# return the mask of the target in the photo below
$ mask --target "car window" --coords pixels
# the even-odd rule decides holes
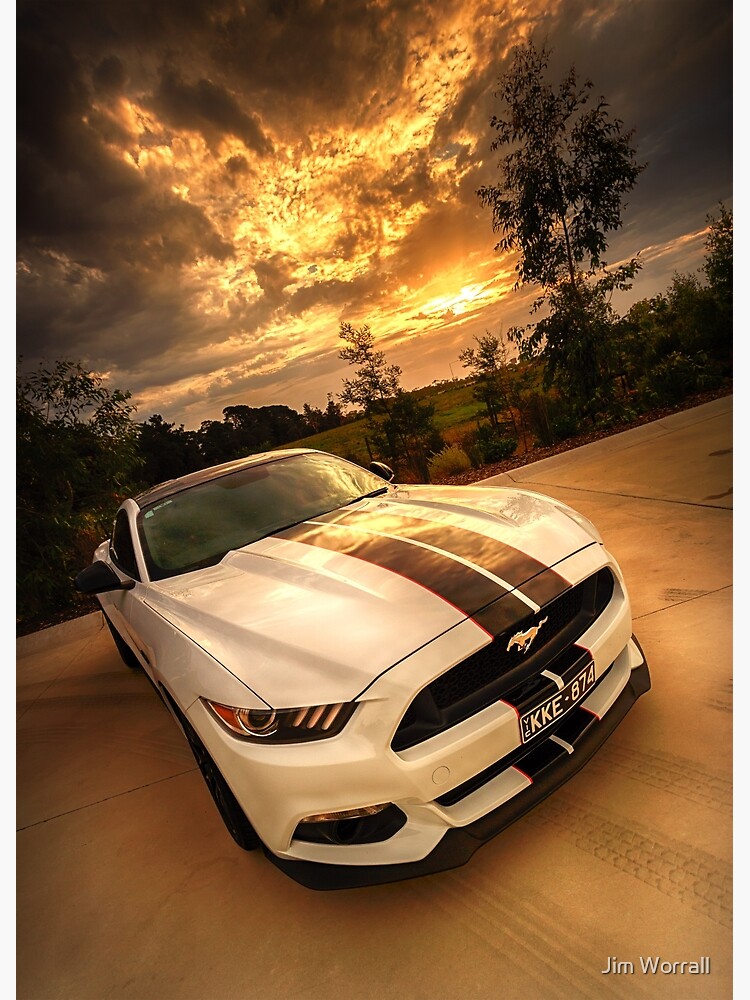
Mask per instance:
[[[383,480],[358,466],[333,456],[315,454],[295,456],[248,467],[190,487],[145,507],[139,514],[138,529],[149,573],[152,579],[161,579],[217,563],[229,552],[289,526],[334,509],[365,495],[388,490]]]
[[[125,510],[120,510],[116,517],[111,543],[111,552],[113,560],[123,571],[133,578],[140,580],[140,576],[138,572],[135,554],[128,516]]]

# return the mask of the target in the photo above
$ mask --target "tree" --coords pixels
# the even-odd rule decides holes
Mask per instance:
[[[150,486],[196,471],[203,464],[195,432],[185,430],[184,425],[176,427],[174,423],[169,423],[159,414],[153,414],[146,422],[140,425],[139,452],[143,460],[142,476],[146,484]]]
[[[708,214],[709,231],[706,241],[706,257],[703,269],[710,288],[714,294],[728,301],[730,309],[732,304],[733,276],[733,214],[720,202],[718,218]]]
[[[524,449],[528,452],[527,431],[522,393],[529,388],[530,376],[528,366],[517,359],[511,362],[509,347],[511,340],[510,332],[504,337],[498,337],[487,331],[484,336],[474,337],[477,348],[467,348],[458,355],[464,367],[470,370],[474,378],[474,397],[485,404],[491,426],[478,428],[479,436],[497,448],[497,442],[507,436],[507,422],[511,424],[514,437],[523,442]],[[502,428],[500,419],[503,414],[507,416],[506,426]]]
[[[341,425],[343,421],[342,406],[334,400],[333,395],[330,391],[327,395],[327,403],[325,411],[308,403],[303,403],[303,414],[308,434],[314,434],[333,429]]]
[[[487,331],[484,336],[474,337],[477,348],[467,348],[458,354],[463,367],[470,370],[475,380],[474,396],[485,405],[490,423],[496,432],[499,428],[499,414],[507,412],[517,437],[519,432],[513,407],[518,402],[514,397],[514,388],[509,369],[510,364],[507,342]]]
[[[731,373],[732,362],[731,323],[731,306],[724,295],[719,295],[700,281],[698,275],[675,273],[666,293],[635,303],[619,324],[617,342],[620,371],[628,388],[637,387],[643,405],[678,401],[691,393],[713,388]]]
[[[387,364],[384,353],[375,349],[374,338],[368,324],[356,329],[349,323],[341,322],[339,335],[346,345],[339,351],[339,357],[351,365],[359,366],[353,379],[344,379],[340,401],[362,409],[367,419],[374,442],[382,452],[384,458],[396,468],[405,468],[418,478],[429,481],[428,458],[442,447],[442,440],[433,423],[434,406],[419,401],[412,393],[405,392],[400,384],[401,368]]]
[[[85,369],[81,363],[62,360],[49,367],[40,367],[30,374],[18,374],[16,386],[17,429],[17,556],[18,586],[17,613],[20,618],[30,618],[75,605],[76,598],[72,578],[91,559],[94,547],[109,533],[114,515],[124,496],[138,484],[141,462],[137,449],[138,427],[130,418],[136,407],[129,403],[131,393],[107,387],[103,377]]]
[[[675,401],[688,393],[714,387],[732,372],[733,215],[720,203],[718,216],[707,215],[709,226],[706,239],[703,272],[706,280],[702,281],[699,274],[675,273],[667,292],[635,303],[619,323],[617,341],[620,370],[629,388],[637,384],[649,389],[644,404],[652,404],[655,396],[652,374],[662,372],[661,382],[665,383],[668,372],[670,401]],[[684,384],[681,397],[679,392],[681,379]]]
[[[326,408],[323,414],[323,425],[324,429],[333,429],[341,425],[343,421],[342,405],[334,400],[333,395],[330,391],[327,395],[327,403]]]
[[[201,466],[205,468],[243,457],[243,450],[238,440],[238,431],[233,423],[225,419],[224,421],[212,420],[202,420],[197,436],[201,455]]]
[[[621,120],[611,117],[603,97],[591,103],[592,81],[580,83],[574,66],[556,87],[545,80],[550,52],[529,42],[515,49],[510,69],[500,78],[497,94],[505,104],[505,116],[492,116],[490,126],[498,133],[491,150],[510,148],[500,162],[500,184],[483,186],[476,192],[482,203],[492,209],[492,229],[502,235],[495,249],[518,253],[516,286],[535,283],[542,290],[531,311],[546,307],[548,321],[530,325],[516,334],[523,357],[543,356],[547,386],[562,374],[571,402],[585,412],[607,380],[614,316],[608,301],[613,290],[629,288],[640,265],[636,258],[609,271],[603,258],[609,233],[621,227],[622,198],[633,187],[644,166],[636,164],[631,131],[624,131]]]
[[[723,362],[725,371],[729,374],[732,368],[733,302],[733,214],[720,203],[718,217],[708,215],[709,231],[706,241],[706,253],[704,270],[715,309],[715,334],[710,348],[711,352]]]
[[[309,434],[316,434],[323,430],[324,419],[324,415],[322,411],[319,407],[315,407],[308,403],[303,403],[303,416],[307,425]]]
[[[429,482],[429,458],[443,448],[444,442],[434,423],[434,406],[420,401],[414,394],[401,390],[394,396],[388,417],[372,425],[372,438],[375,445],[395,468],[405,467],[420,479]]]
[[[397,366],[387,364],[384,353],[375,350],[374,337],[368,324],[356,329],[349,323],[341,322],[339,336],[346,344],[339,352],[340,359],[351,365],[359,365],[355,379],[342,379],[343,391],[340,395],[342,403],[352,405],[362,409],[367,417],[390,415],[393,397],[401,390],[400,383],[401,369]]]
[[[242,455],[267,449],[296,440],[308,434],[309,430],[304,417],[295,410],[285,405],[275,404],[258,407],[249,407],[243,403],[223,408],[224,423],[235,432],[230,438],[233,442],[232,446],[238,457]]]

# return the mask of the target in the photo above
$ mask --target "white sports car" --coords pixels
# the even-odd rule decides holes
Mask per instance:
[[[379,475],[331,455],[305,449],[259,454],[170,481],[121,504],[111,538],[98,546],[94,562],[75,579],[80,592],[97,594],[120,654],[128,665],[143,667],[183,730],[231,836],[246,850],[260,845],[272,862],[293,878],[312,888],[342,888],[400,879],[463,865],[476,849],[574,774],[607,738],[639,696],[650,688],[648,666],[632,631],[629,599],[619,568],[590,522],[554,498],[509,488],[391,485],[391,471],[374,465]]]

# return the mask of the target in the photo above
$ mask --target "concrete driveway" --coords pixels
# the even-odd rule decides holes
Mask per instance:
[[[635,629],[649,660],[653,685],[590,764],[564,787],[479,851],[463,869],[392,885],[327,893],[311,892],[286,878],[258,852],[244,854],[227,835],[182,736],[142,673],[123,666],[98,613],[24,638],[17,642],[17,997],[21,1000],[276,998],[496,998],[515,1000],[667,998],[718,1000],[732,995],[732,401],[731,396],[489,480],[487,486],[511,483],[560,498],[592,518],[622,566],[631,594]],[[643,973],[640,958],[699,966]]]

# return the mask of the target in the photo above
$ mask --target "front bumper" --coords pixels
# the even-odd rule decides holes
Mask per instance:
[[[648,665],[635,638],[630,645],[637,648],[642,662],[632,668],[625,684],[603,716],[583,706],[577,711],[588,713],[589,719],[582,727],[571,718],[566,733],[571,733],[573,728],[581,728],[570,744],[571,750],[556,744],[559,749],[551,755],[544,744],[517,758],[507,771],[523,771],[529,783],[497,808],[465,825],[447,830],[432,851],[423,859],[407,863],[364,865],[324,864],[278,856],[265,849],[268,858],[287,875],[308,888],[322,890],[353,888],[408,879],[458,867],[466,863],[480,847],[518,819],[579,771],[613,732],[639,697],[651,688]],[[502,778],[506,771],[501,771],[496,778]],[[598,689],[600,698],[607,694]]]

